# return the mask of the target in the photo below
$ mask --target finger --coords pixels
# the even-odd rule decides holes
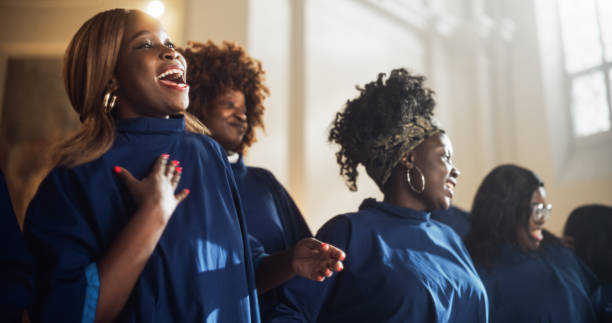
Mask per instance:
[[[190,194],[190,190],[186,188],[182,190],[182,191],[175,195],[176,201],[177,199],[177,204],[179,204]]]
[[[343,270],[344,268],[343,263],[340,261],[333,261],[328,263],[327,268],[333,272],[339,272]]]
[[[342,261],[346,258],[346,254],[340,249],[334,246],[328,244],[326,252],[328,253],[331,258],[337,260]]]
[[[179,161],[175,160],[171,160],[171,161],[167,163],[166,168],[165,175],[167,176],[171,176],[174,174],[175,170],[175,168],[179,165]]]
[[[151,173],[154,174],[156,174],[160,172],[166,165],[167,161],[169,157],[169,154],[163,154],[159,156],[154,164],[153,169]]]
[[[326,268],[327,269],[324,269],[320,271],[319,270],[319,275],[322,276],[326,277],[330,277],[333,273],[332,271]]]
[[[128,190],[132,190],[130,189],[135,186],[138,182],[128,170],[119,166],[113,166],[113,171],[128,188]]]
[[[175,189],[176,189],[180,180],[182,172],[182,166],[181,168],[180,166],[175,168],[175,171],[171,180],[171,184],[174,190]]]

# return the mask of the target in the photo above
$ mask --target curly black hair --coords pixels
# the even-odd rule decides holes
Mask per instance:
[[[336,159],[340,167],[340,174],[345,178],[348,187],[352,192],[357,190],[356,182],[358,175],[357,166],[368,160],[368,154],[363,148],[366,143],[379,138],[396,133],[399,128],[415,115],[426,116],[432,116],[435,105],[434,91],[424,86],[425,76],[413,75],[404,68],[400,68],[392,70],[387,79],[385,73],[378,74],[377,80],[366,84],[362,87],[356,87],[360,93],[358,97],[347,101],[344,109],[336,114],[327,140],[340,145],[340,149],[336,153]]]
[[[237,44],[225,41],[220,46],[210,41],[204,43],[189,41],[186,48],[178,49],[187,61],[187,80],[190,86],[189,96],[190,100],[188,110],[202,121],[202,107],[209,109],[217,98],[229,90],[238,90],[244,94],[247,113],[247,129],[241,143],[236,151],[242,154],[256,141],[254,128],[259,127],[264,128],[263,115],[265,108],[263,101],[270,94],[265,82],[265,72],[262,68],[261,62],[249,56],[243,48]]]
[[[466,246],[475,264],[491,268],[493,264],[503,245],[520,247],[517,233],[520,228],[528,226],[531,210],[531,201],[533,193],[544,184],[535,173],[528,169],[514,165],[507,164],[496,167],[486,176],[480,185],[475,196],[470,217],[470,230],[464,240]]]

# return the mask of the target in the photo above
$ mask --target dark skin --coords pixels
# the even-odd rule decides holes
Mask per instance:
[[[256,284],[259,293],[263,293],[277,286],[298,275],[312,280],[323,281],[325,277],[330,277],[334,271],[339,271],[343,269],[342,261],[345,256],[343,251],[333,246],[325,244],[313,238],[307,238],[300,241],[292,248],[275,253],[262,259],[256,273]],[[241,91],[231,89],[220,95],[214,100],[210,108],[201,107],[202,122],[208,127],[214,139],[219,142],[228,154],[234,151],[241,143],[248,125],[246,113],[247,109],[244,96]]]
[[[220,95],[213,101],[210,109],[203,107],[201,113],[202,117],[202,121],[210,130],[213,138],[219,142],[226,151],[235,151],[242,141],[248,125],[246,113],[247,111],[244,95],[241,91],[233,90],[229,90]]]
[[[519,228],[517,234],[519,244],[523,250],[531,251],[538,249],[543,239],[542,229],[546,221],[547,220],[543,219],[536,221],[533,216],[529,215],[528,222],[525,227]],[[540,203],[546,204],[546,192],[544,187],[540,187],[532,193],[531,202],[532,207]]]
[[[397,166],[393,170],[391,176],[384,187],[384,202],[407,208],[411,208],[420,211],[432,211],[446,209],[450,207],[457,179],[460,173],[452,161],[453,151],[452,145],[447,135],[443,134],[436,134],[429,137],[418,146],[401,159]],[[411,177],[411,181],[418,191],[424,186],[414,166],[420,169],[425,179],[425,187],[423,193],[417,193],[408,185],[406,177],[409,171]]]

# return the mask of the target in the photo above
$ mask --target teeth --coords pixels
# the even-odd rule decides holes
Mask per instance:
[[[159,80],[169,75],[176,74],[178,74],[181,79],[183,76],[183,71],[179,69],[170,69],[166,71],[157,76],[156,79]]]

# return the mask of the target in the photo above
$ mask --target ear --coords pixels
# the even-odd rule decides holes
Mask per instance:
[[[113,75],[109,81],[107,85],[107,89],[110,89],[111,92],[114,92],[119,89],[119,84],[115,76]]]
[[[415,155],[415,151],[413,150],[404,156],[399,162],[407,168],[410,169],[414,167],[414,163],[416,158]]]

